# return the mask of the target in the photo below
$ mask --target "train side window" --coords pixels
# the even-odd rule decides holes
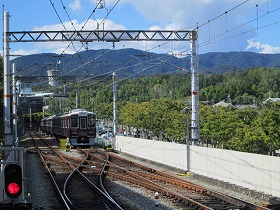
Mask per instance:
[[[78,127],[78,115],[72,115],[71,118],[71,127]]]

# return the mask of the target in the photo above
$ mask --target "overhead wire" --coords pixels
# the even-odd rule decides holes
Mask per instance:
[[[211,19],[210,22],[211,22],[223,16],[224,15],[228,16],[229,12],[231,12],[242,5],[248,2],[250,0],[246,0],[240,4],[221,14]],[[243,25],[249,24],[250,23],[255,20],[252,20],[248,22],[239,26],[234,29],[228,30],[226,27],[226,31],[231,32],[235,30]],[[170,42],[171,41],[168,41],[164,43],[155,47],[151,48],[145,51],[147,51],[148,52],[158,47],[166,44]],[[196,26],[197,29],[200,28],[209,22],[210,21],[208,21],[204,23]],[[240,35],[240,34],[238,34],[230,37],[215,41],[216,42],[231,38],[232,37]],[[211,39],[212,42],[210,43],[215,43],[212,40],[216,39],[221,36],[226,33],[224,33],[219,36],[212,38]],[[267,14],[270,14],[274,11],[268,12],[268,4],[267,7]],[[183,53],[189,51],[189,49],[180,52]],[[198,46],[201,46],[199,47],[207,45],[204,43]],[[261,18],[266,15],[261,15],[263,16],[259,16],[258,18]],[[269,25],[279,24],[277,22]],[[115,8],[115,6],[119,1],[114,5]],[[262,26],[260,29],[263,28]],[[73,69],[71,72],[74,71]],[[84,25],[83,28],[85,25],[84,23]],[[266,27],[268,27],[267,25]],[[178,31],[180,31],[179,29]],[[244,33],[240,33],[242,34]],[[94,60],[93,58],[92,60]],[[107,16],[106,17],[107,19]],[[105,18],[104,19],[105,21]]]
[[[197,30],[207,24],[209,24],[219,18],[220,18],[225,15],[226,17],[226,21],[228,21],[227,18],[230,12],[244,4],[248,2],[250,0],[246,0],[240,4],[221,14],[215,17],[200,25],[196,25],[196,28]],[[142,69],[141,70],[130,75],[118,81],[121,81],[140,73],[141,72],[142,72],[162,63],[169,64],[165,61],[161,61],[157,63]],[[228,26],[226,22],[226,33],[228,33],[233,31],[256,20],[257,19],[264,17],[265,15],[259,16],[257,13],[257,18],[247,22],[235,28],[228,30]],[[232,36],[224,39],[218,40],[214,42],[212,41],[224,35],[225,33],[223,33],[218,36],[210,38],[210,34],[209,37],[209,43],[213,43],[233,37],[240,35],[240,34]],[[171,42],[169,41],[167,41],[162,44],[152,48],[145,50],[148,52],[154,49],[167,44]],[[125,69],[130,67],[124,67],[116,70],[116,72]],[[84,65],[81,66],[76,68],[71,71],[72,72],[83,67]],[[274,11],[268,12],[268,7],[267,9],[267,14],[266,15],[271,14]],[[264,26],[263,26],[259,28],[257,22],[257,29],[260,29],[264,27],[266,27]],[[92,61],[88,61],[85,65],[95,60],[95,59],[90,60]],[[107,18],[108,14],[107,15],[103,20],[102,23]],[[206,45],[205,43],[201,45],[199,45],[200,47]],[[276,22],[272,24],[277,24],[280,22]],[[189,50],[182,51],[182,53],[190,50],[188,49]],[[77,82],[81,82],[85,80],[79,80],[81,81],[77,81]],[[102,76],[100,75],[94,75],[97,76]],[[84,27],[86,23],[85,23],[83,27],[82,28]],[[243,34],[246,32],[242,32],[244,33],[240,33]],[[269,25],[266,26],[267,28]],[[105,77],[108,78],[109,76]],[[279,9],[278,7],[277,11]],[[257,30],[256,29],[252,29],[255,30]],[[107,50],[106,54],[108,52]],[[108,71],[107,74],[109,73]]]
[[[152,62],[158,60],[160,61],[158,63],[154,63],[151,65],[147,67],[143,68],[138,71],[123,78],[118,81],[119,82],[123,81],[138,74],[161,64],[166,63],[167,60],[171,58],[171,56],[169,55],[165,55],[159,58],[154,58],[148,61],[146,61],[138,63],[128,66],[125,65],[129,63],[134,59],[132,59],[125,64],[124,66],[117,69],[113,71],[92,76],[95,77],[106,76],[102,79],[94,82],[98,83],[102,82],[107,81],[108,78],[112,76],[113,75],[108,75],[109,73],[118,72],[128,68],[133,67],[150,62]],[[92,78],[93,77],[89,76],[84,79],[79,80],[66,85],[67,86],[73,85],[74,84],[83,82],[88,80]],[[112,82],[104,86],[103,88],[105,88],[112,85]],[[167,57],[167,59],[166,60],[162,60],[160,59],[164,58]],[[94,90],[93,93],[98,91],[98,89],[96,90]],[[178,67],[176,66],[172,66],[176,68]]]
[[[197,28],[200,28],[205,25],[209,23],[210,22],[212,22],[217,19],[223,16],[228,14],[230,12],[241,6],[246,3],[250,1],[251,0],[247,0],[237,5],[225,12],[220,14],[221,15],[218,15],[211,19],[197,26]]]
[[[143,68],[140,70],[134,73],[129,75],[129,76],[124,77],[118,80],[118,83],[123,81],[136,75],[149,69],[159,65],[163,63],[165,63],[165,61],[161,61],[157,63],[155,63],[147,67]],[[110,83],[104,86],[103,88],[110,87],[113,85],[113,82]],[[117,72],[124,69],[125,68],[126,68],[128,67],[124,67],[122,68],[120,68],[115,71],[113,71],[110,73]],[[108,75],[106,78],[111,77],[111,75]],[[105,78],[103,79],[100,81],[99,82],[106,80],[105,79]],[[93,90],[93,93],[98,91],[99,90],[95,90],[94,92]],[[169,57],[168,59],[170,59]]]
[[[278,21],[273,23],[265,25],[264,25],[260,27],[256,28],[258,29],[253,29],[241,32],[241,33],[226,37],[222,39],[212,42],[210,43],[215,43],[229,39],[242,35],[248,33],[261,29],[269,27],[275,25],[280,24],[280,21]],[[202,47],[206,45],[208,45],[210,44],[206,44],[204,45],[200,45],[200,47]]]
[[[51,1],[53,0],[49,0],[55,12],[63,27],[66,32],[67,30],[67,29],[59,15],[57,9],[56,11],[55,4]],[[67,11],[65,6],[62,1],[63,0],[61,0],[62,6],[63,4],[63,9],[65,10],[68,17],[71,23],[75,30],[76,31],[75,27]],[[77,52],[77,50],[73,42],[71,42],[69,46],[72,45],[74,50]],[[80,56],[78,55],[79,58],[82,63],[83,63],[83,62]],[[67,32],[67,36],[70,37],[68,33]],[[61,54],[63,54],[62,52]]]
[[[101,22],[101,24],[107,19],[109,15],[120,1],[121,0],[118,0],[114,5],[111,9],[110,7],[109,13],[108,10],[106,15]],[[90,15],[81,28],[81,30],[83,30],[87,23],[93,15],[96,10],[98,6],[98,4],[97,4]],[[97,59],[96,57],[96,59],[92,59],[91,61],[86,63],[86,64],[83,63],[81,66],[83,66],[93,61]],[[81,48],[77,52],[79,55],[80,50],[84,47],[84,43],[83,42]],[[64,51],[65,53],[66,49],[68,49],[70,45],[70,43]],[[73,70],[69,71],[71,72],[75,71]],[[73,43],[73,41],[70,42]],[[78,69],[80,68],[75,68]]]
[[[86,65],[83,61],[79,54],[80,50],[84,47],[84,43],[82,43],[82,47],[79,50],[79,52],[75,47],[73,41],[71,41],[67,47],[61,52],[61,54],[65,53],[68,48],[72,45],[82,64],[82,66]],[[62,0],[60,0],[61,4],[62,4],[63,8],[65,11],[69,20],[75,31],[77,31],[73,22],[67,10],[65,5]],[[65,26],[56,9],[52,0],[50,0],[50,2],[54,10],[60,21],[63,26],[64,30],[67,31]],[[90,19],[92,17],[98,6],[99,5],[96,5],[92,12],[85,22],[81,28],[82,31]],[[104,22],[104,21],[115,7],[119,2],[121,0],[118,0],[113,7],[105,17],[102,22]]]
[[[225,15],[227,16],[228,14],[229,13],[238,8],[246,3],[250,1],[251,0],[246,0],[241,3],[233,7],[225,12],[220,14],[209,20],[199,25],[198,24],[185,28],[176,31],[178,32],[182,30],[190,29],[191,30],[197,30],[207,24],[211,24],[209,23],[212,22],[220,18]],[[161,44],[151,48],[145,51],[147,51],[148,52],[160,47],[169,43],[173,41],[172,39]],[[190,51],[190,49],[188,49],[183,51],[182,51],[178,54],[183,54],[188,51]],[[210,36],[210,29],[209,30],[209,38]],[[208,26],[210,27],[210,25]],[[209,40],[210,42],[210,39]]]
[[[260,16],[257,13],[257,17],[247,22],[237,26],[234,28],[230,29],[228,28],[228,24],[226,24],[226,28],[225,32],[218,35],[210,38],[210,30],[208,36],[208,40],[203,42],[201,45],[199,42],[198,47],[204,47],[208,45],[222,41],[239,36],[243,34],[245,34],[249,32],[254,31],[267,27],[277,24],[277,21],[276,23],[268,24],[265,26],[259,27],[259,25],[257,22],[257,27],[254,29],[249,30],[224,38],[223,38],[219,40],[213,41],[214,40],[238,29],[260,19],[277,11],[280,9],[279,7],[270,11],[268,9],[268,0],[267,1],[260,4],[258,4],[258,9],[260,5],[267,5],[266,7],[267,12],[264,14]],[[226,15],[226,19],[229,14],[228,12],[231,11],[232,13],[233,9],[234,9],[248,2],[250,0],[246,0],[248,1],[243,2],[237,6],[221,14],[216,17],[211,19],[210,22],[217,19],[219,16],[219,18],[223,16],[224,15]],[[235,12],[235,14],[238,13],[242,12],[245,10],[251,9],[256,7],[256,5],[245,9],[240,10]],[[199,25],[197,28],[197,30],[203,26],[204,26],[208,23],[208,21],[204,23]],[[180,52],[183,53],[189,51],[190,51],[190,49],[186,49],[186,50]]]
[[[114,72],[119,72],[124,70],[130,68],[138,66],[145,64],[150,63],[154,61],[158,60],[162,63],[167,62],[162,60],[160,60],[163,58],[168,57],[168,59],[167,60],[171,58],[170,55],[165,55],[161,57],[160,58],[159,60],[159,58],[155,58],[148,60],[150,61],[145,61],[141,62],[131,65],[127,66],[127,64],[131,62],[131,61],[135,59],[132,59],[128,62],[122,67],[119,68],[112,71],[109,71],[105,73],[100,74],[96,74],[93,76],[88,76],[90,77],[74,82],[76,83],[85,81],[94,77],[98,77],[106,75],[111,74]],[[180,68],[175,65],[172,66],[175,68],[181,69]],[[137,73],[135,73],[135,75],[141,72],[143,70],[141,70]]]
[[[129,63],[133,60],[134,59],[132,59],[125,64],[124,66],[117,69],[113,71],[108,72],[92,76],[88,76],[87,78],[76,81],[71,83],[72,84],[67,84],[67,86],[73,85],[75,83],[80,83],[88,80],[92,78],[97,77],[106,76],[102,79],[94,82],[98,83],[108,80],[106,79],[112,76],[107,74],[111,74],[114,72],[118,72],[126,69],[129,68],[141,65],[146,63],[150,63],[154,61],[159,61],[158,63],[154,63],[151,65],[145,68],[143,68],[136,72],[119,80],[119,82],[136,75],[149,69],[155,66],[157,66],[161,64],[168,64],[166,61],[172,58],[170,55],[166,54],[158,58],[153,58],[148,61],[145,61],[128,66],[126,65]],[[177,69],[181,70],[183,69],[175,65],[173,65],[171,66]],[[109,86],[113,84],[111,83],[107,85]],[[167,59],[163,60],[162,59],[167,57]],[[95,93],[97,91],[96,89]],[[106,85],[105,87],[107,87]]]
[[[118,0],[114,5],[109,11],[108,13],[107,11],[107,14],[103,19],[100,24],[101,24],[106,21],[106,20],[111,12],[116,6],[120,1],[121,0]],[[95,8],[92,12],[88,19],[87,19],[82,27],[82,29],[83,29],[89,20],[93,15],[95,11],[96,10],[98,5],[97,4]],[[67,72],[70,73],[76,70],[81,68],[82,67],[95,60],[96,59],[92,59],[92,60],[84,64],[83,62],[81,66],[74,69],[70,71]],[[74,26],[64,4],[62,0],[61,1],[61,2],[65,11],[66,11],[66,13],[72,25]],[[66,31],[66,29],[60,17],[59,16],[57,11],[54,6],[54,3],[51,2],[53,7],[56,12],[57,16],[59,17],[60,21],[63,25],[65,29]],[[71,41],[71,42],[62,53],[66,51],[69,47],[72,43],[73,45],[73,41]],[[170,42],[171,41],[167,42],[166,42],[158,46],[166,45],[164,44],[166,44]],[[83,46],[79,49],[79,51],[81,50]],[[75,31],[77,30],[74,27]],[[67,74],[66,72],[64,75]],[[76,52],[78,52],[77,50]]]
[[[84,43],[82,43],[82,47],[78,51],[75,47],[73,43],[73,41],[71,41],[67,47],[63,50],[61,54],[65,53],[68,48],[72,45],[82,64],[82,65],[72,70],[67,72],[60,76],[62,76],[72,72],[79,69],[92,62],[102,56],[99,56],[85,63],[84,63],[79,54],[80,50],[84,47]],[[51,1],[53,0],[49,0],[54,10],[62,25],[65,31],[67,31],[65,26],[57,11],[53,2]],[[63,2],[64,1],[60,0],[61,3],[66,13],[69,20],[75,31],[77,31],[73,22],[70,17],[69,13],[67,12],[66,7]],[[90,19],[92,17],[98,6],[98,3],[92,11],[90,15],[85,22],[81,28],[82,31]],[[118,0],[114,5],[109,11],[103,19],[101,23],[105,22],[109,15],[116,6],[120,1],[121,0]]]
[[[216,43],[222,41],[239,36],[243,34],[245,34],[254,31],[264,28],[274,25],[278,24],[280,22],[276,22],[259,27],[258,23],[257,26],[257,27],[250,30],[244,31],[238,34],[227,37],[216,41],[212,41],[218,38],[223,36],[229,32],[232,32],[244,26],[249,24],[274,12],[280,10],[280,7],[279,7],[269,12],[271,13],[266,13],[261,16],[256,17],[256,18],[249,21],[229,30],[228,31],[218,35],[217,36],[212,38],[211,41],[211,43]],[[205,42],[199,45],[199,47],[209,45]]]
[[[86,24],[87,24],[97,9],[98,5],[98,3],[93,10],[81,28],[81,31],[85,28]],[[107,19],[109,15],[116,6],[120,1],[121,0],[118,0],[114,5],[109,11],[103,19],[100,24],[102,24]],[[64,53],[70,46],[72,42],[73,44],[73,41],[70,42],[70,43],[62,53]],[[84,47],[84,43],[82,43],[82,45],[78,52],[80,52],[80,50]],[[96,30],[99,28],[94,29]]]

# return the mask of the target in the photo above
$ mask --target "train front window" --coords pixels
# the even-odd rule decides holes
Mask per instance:
[[[81,129],[85,129],[86,127],[86,118],[80,118],[80,127]]]
[[[71,127],[78,127],[78,115],[72,115],[71,118]]]

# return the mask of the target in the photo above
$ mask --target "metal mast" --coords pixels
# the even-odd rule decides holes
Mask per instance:
[[[112,76],[113,82],[113,122],[114,120],[113,129],[113,135],[115,136],[118,132],[118,119],[117,102],[117,89],[116,76],[114,71],[113,74],[113,78]]]
[[[14,133],[15,145],[17,147],[19,146],[18,137],[18,129],[16,128],[18,128],[17,124],[18,126],[17,113],[17,96],[16,79],[16,67],[14,62],[12,65],[12,72],[13,84],[12,88],[13,92],[13,101],[12,105],[13,111],[13,129]]]
[[[199,133],[199,83],[198,68],[197,49],[197,31],[194,30],[190,32],[190,36],[191,54],[191,71],[192,83],[191,88],[192,94],[192,107],[191,126],[191,137],[193,141],[193,145],[198,145]]]
[[[12,134],[11,123],[11,112],[10,108],[11,100],[10,85],[11,73],[9,55],[9,38],[10,38],[8,33],[9,31],[9,14],[8,12],[4,12],[4,29],[3,33],[4,49],[3,53],[4,67],[4,96],[3,94],[4,102],[4,123],[5,141],[5,145],[8,146],[13,146],[14,143]]]

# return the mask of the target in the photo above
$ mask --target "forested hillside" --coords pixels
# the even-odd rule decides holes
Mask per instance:
[[[12,62],[16,64],[17,68],[21,75],[28,76],[47,76],[47,70],[53,69],[60,70],[62,75],[73,76],[85,76],[89,77],[93,75],[99,76],[104,75],[112,75],[113,71],[117,72],[118,76],[122,78],[130,77],[131,78],[137,78],[145,76],[164,74],[177,74],[181,72],[178,68],[185,68],[188,72],[190,68],[190,56],[178,58],[172,55],[172,53],[166,54],[157,54],[134,49],[125,49],[117,50],[102,49],[98,50],[91,50],[79,52],[78,54],[69,54],[59,55],[51,53],[29,55],[16,58]],[[199,69],[200,73],[213,74],[222,74],[229,71],[236,70],[242,70],[250,68],[263,67],[280,67],[280,54],[261,54],[250,52],[226,52],[222,53],[218,52],[210,52],[212,53],[200,54],[198,55],[199,63]]]
[[[280,68],[258,68],[241,71],[234,71],[223,74],[216,74],[212,75],[200,74],[200,101],[210,101],[214,103],[224,100],[233,104],[257,104],[262,102],[269,97],[280,97]],[[139,102],[148,101],[152,99],[166,98],[177,99],[189,98],[191,91],[191,74],[178,74],[176,75],[162,75],[145,77],[130,79],[119,79],[118,86],[118,95],[119,101],[124,101]],[[104,89],[100,91],[99,89],[95,90],[96,84],[89,84],[86,92],[93,96],[96,103],[108,102],[112,100],[112,93],[111,80],[107,83],[104,83]]]

